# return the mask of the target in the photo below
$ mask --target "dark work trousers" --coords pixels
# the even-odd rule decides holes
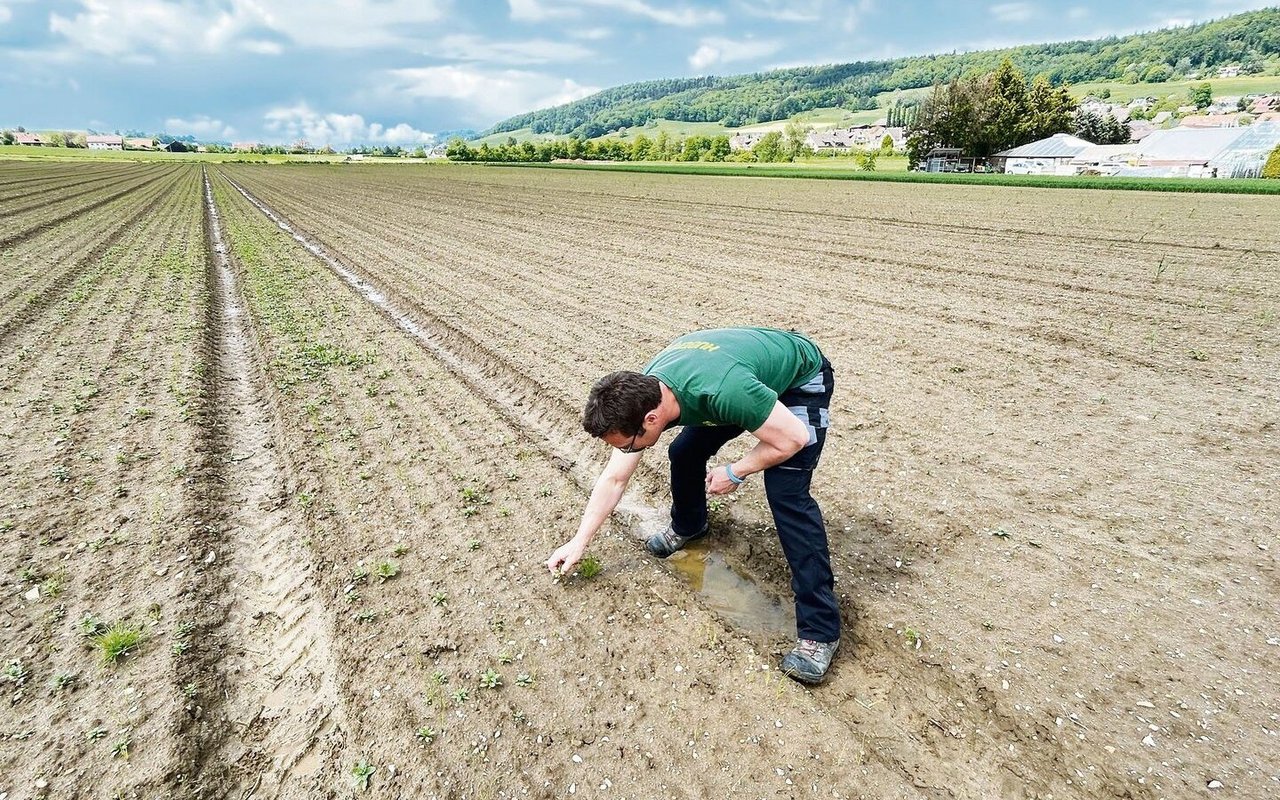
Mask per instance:
[[[827,536],[820,508],[809,492],[814,468],[818,465],[829,425],[829,408],[834,386],[833,369],[825,357],[821,372],[811,382],[783,393],[778,400],[802,421],[809,430],[809,444],[786,461],[764,471],[764,486],[781,544],[791,571],[799,637],[824,642],[840,639],[841,622],[835,594]],[[694,535],[706,525],[708,515],[705,482],[708,461],[727,442],[745,432],[735,426],[686,426],[670,446],[673,531],[682,536]]]

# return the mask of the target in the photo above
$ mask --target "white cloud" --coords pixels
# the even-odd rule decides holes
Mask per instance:
[[[780,48],[780,44],[774,41],[758,40],[744,40],[736,41],[715,36],[701,39],[698,49],[689,57],[689,64],[696,70],[701,71],[718,64],[747,60],[771,55]]]
[[[443,16],[442,6],[449,0],[350,0],[340,3],[301,3],[294,0],[78,0],[80,8],[72,13],[50,13],[49,30],[83,53],[122,59],[148,61],[151,53],[223,53],[233,49],[266,55],[280,55],[288,42],[301,47],[349,49],[410,42],[417,33],[413,27],[438,22]]]
[[[164,128],[167,133],[176,134],[190,134],[203,139],[212,139],[216,138],[229,139],[235,136],[235,129],[224,124],[222,120],[212,118],[206,115],[198,115],[190,119],[174,118],[165,119]]]
[[[542,73],[519,70],[490,70],[471,66],[445,65],[429,67],[389,70],[391,85],[386,89],[397,96],[418,99],[443,99],[456,101],[465,105],[464,115],[473,122],[498,119],[533,110],[559,105],[599,92],[599,87],[581,85],[570,79],[562,79]]]
[[[565,34],[572,38],[590,41],[599,41],[613,36],[613,30],[606,27],[594,27],[596,28],[572,29],[565,31]]]
[[[580,18],[584,7],[608,9],[648,19],[657,23],[682,27],[691,27],[724,22],[725,16],[719,11],[685,5],[667,7],[640,0],[544,0],[508,0],[512,20],[531,22],[540,22],[552,19]]]
[[[1069,9],[1066,16],[1073,21],[1080,21],[1089,18],[1091,14],[1089,7],[1079,6],[1074,6]]]
[[[0,6],[0,24],[6,23],[12,19],[12,10],[5,6]]]
[[[429,54],[435,57],[502,64],[530,64],[577,61],[591,57],[594,53],[589,49],[577,44],[540,39],[523,41],[490,41],[468,34],[458,34],[442,38]]]
[[[639,0],[576,0],[583,5],[612,9],[648,19],[658,23],[682,27],[692,27],[711,24],[718,24],[724,22],[724,16],[720,11],[700,9],[692,6],[684,6],[676,8],[664,8]]]
[[[1007,23],[1028,22],[1036,13],[1036,9],[1031,3],[1023,2],[1009,2],[996,4],[989,7],[989,12],[997,21]]]
[[[510,18],[517,21],[540,22],[552,19],[561,19],[578,17],[580,13],[578,9],[545,5],[537,0],[508,0],[510,11]]]
[[[264,124],[267,130],[282,139],[293,140],[304,139],[313,145],[341,145],[382,143],[389,144],[428,144],[435,140],[434,134],[419,130],[406,123],[399,123],[389,128],[377,122],[367,123],[361,114],[318,113],[305,103],[273,108],[264,115]]]
[[[736,5],[738,10],[749,16],[768,19],[780,22],[809,23],[820,21],[829,10],[830,3],[826,0],[740,0]]]

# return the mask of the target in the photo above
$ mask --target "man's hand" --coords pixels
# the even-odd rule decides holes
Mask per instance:
[[[724,495],[729,494],[735,491],[739,485],[730,480],[725,466],[718,466],[707,472],[706,479],[706,492],[710,495]]]
[[[587,546],[587,541],[581,541],[576,536],[553,552],[546,562],[546,566],[553,575],[564,575],[570,572],[582,558]]]

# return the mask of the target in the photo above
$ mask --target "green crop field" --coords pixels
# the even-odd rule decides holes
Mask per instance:
[[[1205,80],[1192,80],[1157,83],[1141,83],[1131,84],[1119,81],[1082,83],[1071,86],[1072,93],[1077,97],[1098,93],[1106,90],[1110,91],[1110,100],[1118,103],[1144,97],[1168,98],[1186,98],[1191,88],[1205,82],[1210,83],[1214,97],[1231,96],[1242,96],[1248,94],[1266,94],[1280,92],[1280,76],[1271,75],[1267,76],[1249,76],[1233,78],[1212,78]]]

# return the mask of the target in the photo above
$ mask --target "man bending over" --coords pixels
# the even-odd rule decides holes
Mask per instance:
[[[545,565],[553,572],[567,573],[579,562],[595,534],[616,507],[645,450],[656,444],[667,428],[684,426],[669,447],[672,501],[670,526],[646,540],[647,550],[662,559],[708,533],[707,495],[727,495],[756,473],[761,473],[781,544],[791,570],[797,622],[797,644],[781,661],[784,672],[807,685],[822,682],[840,641],[841,626],[824,522],[809,487],[826,438],[834,382],[832,366],[811,340],[798,333],[766,328],[726,328],[698,331],[678,338],[651,360],[642,373],[618,371],[601,378],[591,389],[584,412],[584,430],[616,448],[594,487],[575,536],[551,554]],[[724,444],[748,430],[759,442],[737,461],[707,469],[708,462]]]

